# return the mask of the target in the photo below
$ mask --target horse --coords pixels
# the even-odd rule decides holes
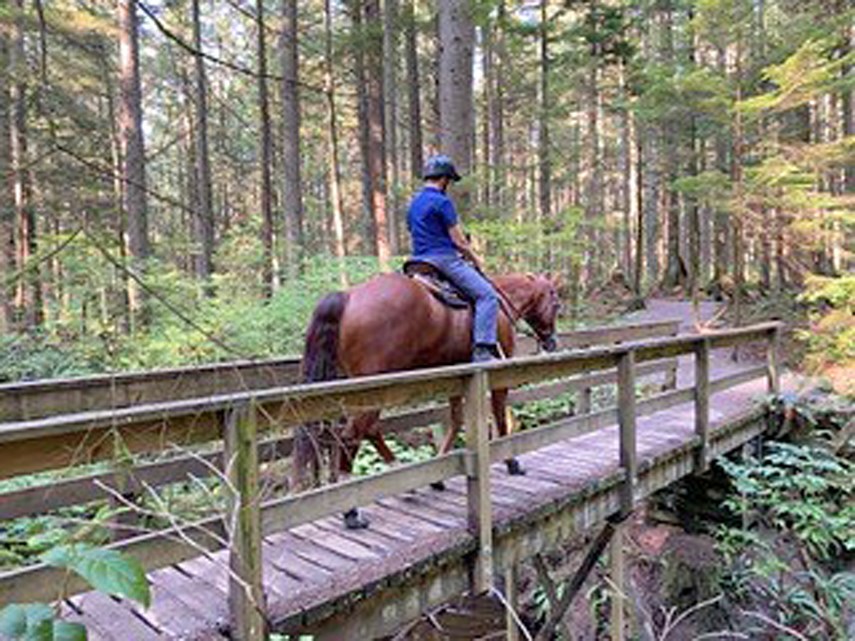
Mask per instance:
[[[346,291],[327,294],[315,307],[306,335],[302,366],[302,380],[307,383],[464,363],[470,360],[472,348],[472,309],[453,309],[437,299],[426,286],[403,274],[389,273],[379,275]],[[515,324],[524,320],[534,332],[542,347],[548,351],[555,349],[555,323],[560,307],[558,280],[547,274],[514,274],[495,276],[494,282],[501,302],[498,323],[498,338],[503,354],[510,358],[515,352]],[[368,440],[387,464],[396,459],[385,441],[379,425],[380,410],[355,415],[343,427],[321,428],[318,423],[297,427],[294,445],[294,488],[305,489],[305,470],[311,469],[315,481],[318,477],[321,447],[330,448],[333,474],[349,474],[361,441]],[[462,424],[462,398],[450,398],[451,425],[442,442],[440,453],[449,451]],[[506,410],[507,390],[493,390],[491,402],[497,432],[501,437],[508,433]],[[368,522],[353,508],[344,514],[345,526],[350,529],[366,527]],[[510,475],[524,474],[524,470],[514,458],[505,462]]]

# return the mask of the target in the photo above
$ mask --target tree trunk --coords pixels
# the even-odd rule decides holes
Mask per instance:
[[[377,235],[372,206],[372,182],[370,164],[370,137],[368,115],[368,100],[363,22],[364,0],[348,0],[349,8],[351,16],[354,45],[354,73],[356,85],[359,150],[362,161],[361,168],[362,209],[366,241],[375,244]]]
[[[293,277],[299,272],[304,244],[304,222],[301,168],[300,131],[300,107],[298,91],[299,70],[298,49],[298,28],[297,0],[283,0],[282,9],[283,20],[280,41],[283,79],[281,85],[282,114],[282,144],[283,172],[282,205],[284,212],[286,235],[285,257],[289,273]]]
[[[9,87],[7,83],[9,78],[15,77],[15,73],[10,73],[8,43],[5,31],[0,30],[0,67],[3,71],[0,75],[0,175],[3,181],[0,189],[4,195],[0,201],[0,277],[5,281],[15,270],[14,234],[15,220],[15,187],[11,170],[11,134],[9,116]],[[3,281],[0,285],[0,333],[7,334],[15,329],[14,308],[14,288],[8,283]]]
[[[369,156],[368,161],[371,185],[371,197],[370,201],[375,233],[375,250],[382,270],[388,269],[390,254],[387,201],[384,125],[384,109],[382,20],[379,0],[365,0],[366,52],[366,77]]]
[[[713,282],[718,289],[722,280],[729,268],[728,251],[729,243],[729,215],[726,207],[718,206],[714,212],[713,227],[713,245],[714,249],[713,268]],[[729,173],[728,152],[728,140],[727,133],[724,129],[715,138],[715,160],[717,171],[725,175]],[[719,48],[717,54],[717,64],[720,74],[726,76],[727,72],[725,48]]]
[[[475,38],[475,29],[471,14],[472,6],[468,0],[440,0],[438,10],[440,47],[439,92],[440,116],[440,150],[453,158],[461,175],[468,175],[473,169],[474,115],[473,92],[473,61]],[[456,199],[463,211],[467,210],[471,200],[468,189],[461,189]]]
[[[197,246],[194,251],[194,270],[197,278],[208,281],[212,272],[212,260],[214,245],[214,224],[211,174],[209,158],[208,130],[207,82],[204,59],[201,53],[202,47],[199,0],[192,0],[192,17],[194,46],[197,52],[195,56],[195,109],[196,113],[195,138],[196,181],[197,194],[194,221],[194,239]],[[206,284],[204,291],[210,294],[213,290]]]
[[[492,82],[494,87],[492,93],[493,98],[489,111],[491,138],[490,180],[492,181],[492,190],[495,203],[498,207],[503,208],[506,202],[506,175],[504,117],[504,75],[506,70],[507,58],[505,43],[504,29],[506,18],[506,10],[504,0],[499,0],[495,29],[494,46],[495,50],[493,66]]]
[[[343,217],[342,194],[339,161],[338,134],[335,95],[335,85],[333,61],[333,36],[331,0],[324,0],[325,53],[324,68],[327,109],[328,161],[329,191],[332,211],[335,252],[339,265],[340,282],[343,288],[348,286],[346,271],[343,264],[343,260],[346,254]]]
[[[264,297],[270,297],[274,291],[275,281],[274,230],[272,210],[271,166],[272,156],[272,140],[269,109],[267,59],[264,16],[264,0],[257,0],[256,5],[257,54],[258,58],[258,100],[260,123],[261,164],[260,169],[261,180],[260,189],[260,199],[262,215],[262,240],[263,250],[262,283]]]
[[[120,97],[118,118],[121,146],[123,191],[127,233],[127,249],[132,268],[139,274],[144,273],[145,263],[150,254],[147,208],[147,194],[145,168],[145,154],[142,123],[141,84],[139,66],[139,53],[136,0],[119,0],[118,9],[119,17],[119,46],[120,62],[119,71]],[[146,306],[145,293],[134,280],[129,280],[128,296],[132,318],[132,328],[145,326],[148,320]]]
[[[633,177],[634,165],[632,161],[632,155],[634,147],[632,140],[632,116],[629,107],[625,106],[621,109],[620,116],[621,125],[620,164],[622,174],[620,207],[623,219],[621,264],[628,281],[632,279],[633,270],[632,253],[632,237],[633,206],[636,201],[632,196],[634,182]],[[619,69],[620,92],[627,106],[629,102],[629,94],[626,84],[626,73],[625,66],[621,63]]]
[[[667,182],[665,197],[667,205],[667,235],[666,268],[662,284],[666,290],[680,287],[684,284],[686,272],[680,250],[681,220],[680,201],[678,193],[674,190],[673,185],[679,174],[679,159],[680,131],[676,123],[663,123],[665,153],[664,157]],[[673,28],[674,17],[672,3],[668,0],[663,9],[663,61],[669,70],[676,70]]]
[[[385,99],[384,106],[385,123],[384,124],[385,146],[387,165],[386,169],[388,201],[389,250],[392,255],[399,254],[399,207],[398,198],[399,176],[397,123],[398,107],[397,93],[398,81],[398,0],[385,0],[383,20],[383,86]]]
[[[414,0],[404,0],[405,50],[407,76],[410,167],[411,180],[414,184],[421,181],[423,168],[423,144],[420,93],[420,81],[418,65],[417,44],[417,35],[414,8]]]
[[[595,286],[601,277],[601,261],[603,254],[600,250],[600,236],[598,226],[604,215],[603,200],[602,160],[600,150],[600,132],[599,103],[600,99],[599,84],[600,50],[599,42],[595,40],[590,43],[587,95],[587,139],[586,144],[588,160],[587,165],[589,170],[585,208],[585,213],[587,232],[587,241],[584,286],[589,289]],[[597,1],[591,3],[592,15],[597,9]]]
[[[538,131],[539,203],[540,213],[543,224],[548,224],[552,214],[551,192],[552,188],[549,127],[549,66],[547,0],[541,0],[540,7],[539,70],[539,90]]]

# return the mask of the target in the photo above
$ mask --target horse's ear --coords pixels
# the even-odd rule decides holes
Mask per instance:
[[[552,275],[551,273],[547,275],[553,287],[556,291],[560,293],[564,291],[566,283],[562,274],[558,274]]]
[[[536,278],[535,274],[529,272],[525,274],[526,278],[530,281],[534,281]]]

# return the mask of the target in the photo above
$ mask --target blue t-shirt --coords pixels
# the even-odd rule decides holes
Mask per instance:
[[[413,199],[410,205],[408,213],[408,226],[412,239],[412,255],[416,258],[429,256],[454,254],[458,251],[449,234],[449,228],[457,224],[458,217],[452,200],[438,188],[428,185],[423,188]]]

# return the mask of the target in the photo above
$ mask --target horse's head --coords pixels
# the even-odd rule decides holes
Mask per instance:
[[[521,309],[522,316],[535,332],[538,340],[545,351],[551,352],[556,350],[558,345],[556,335],[556,321],[561,308],[560,292],[562,287],[561,277],[548,274],[528,274],[527,278],[530,289],[528,304]]]

